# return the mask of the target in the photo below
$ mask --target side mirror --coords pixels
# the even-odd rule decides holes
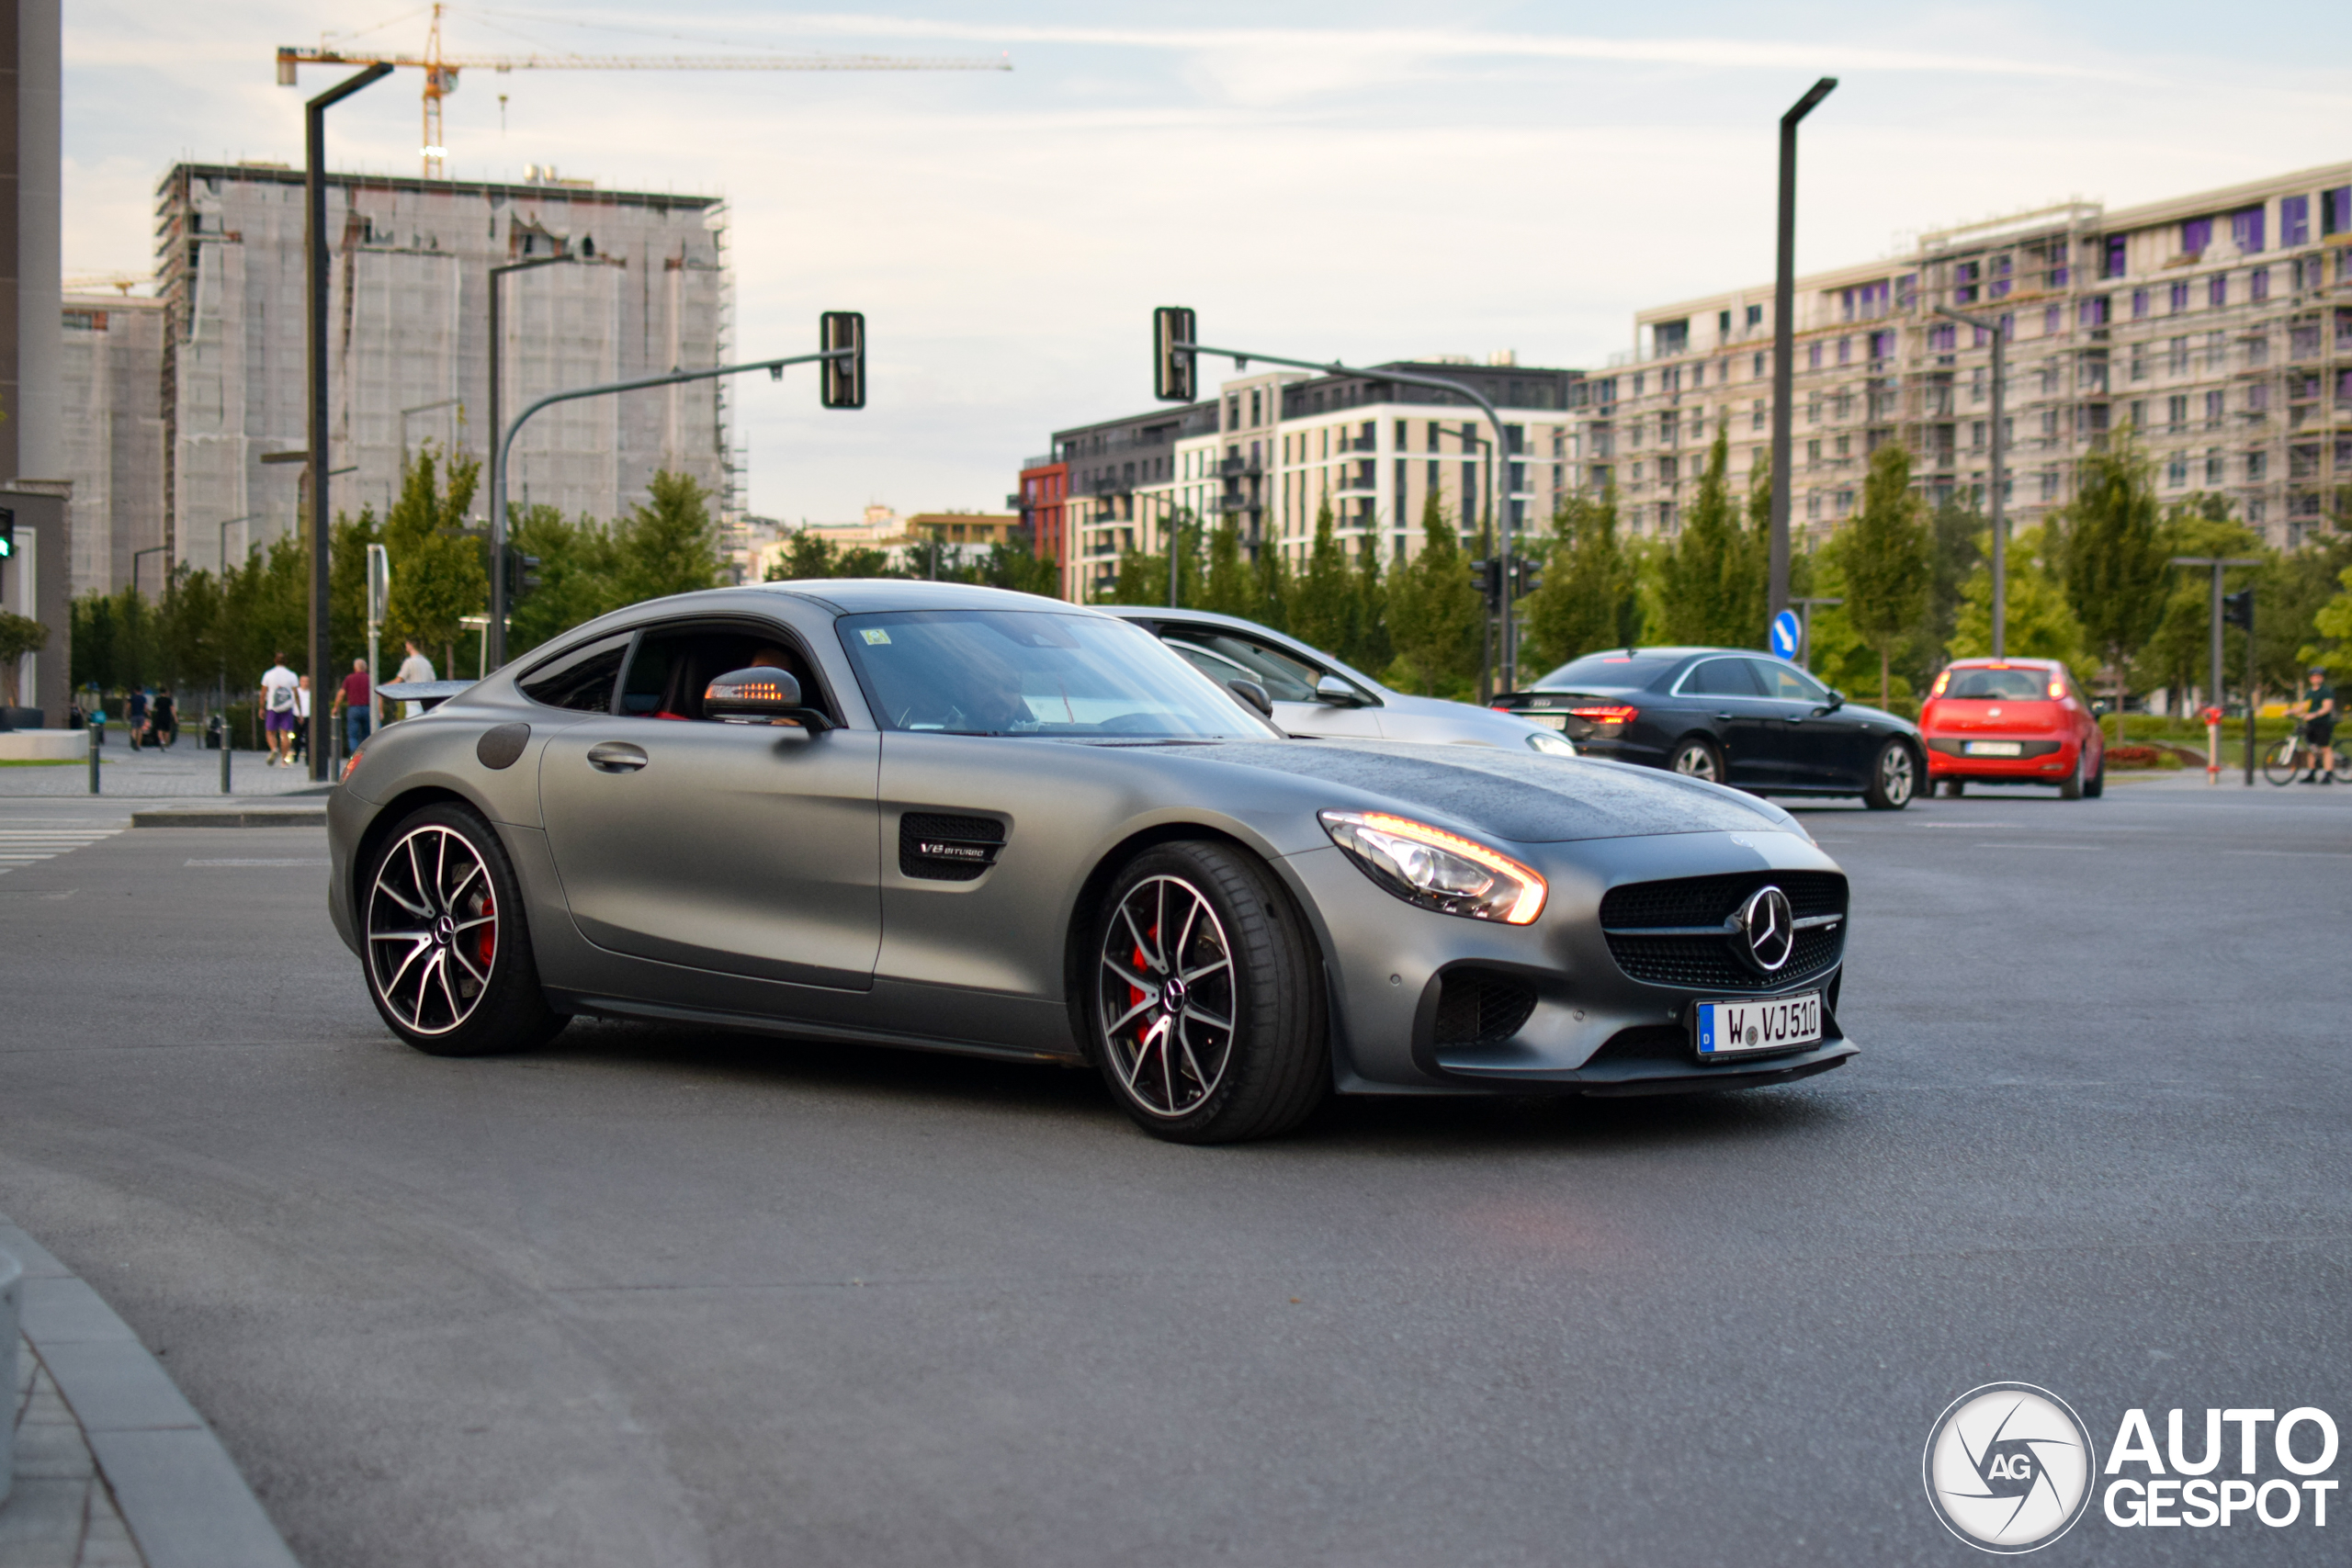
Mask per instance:
[[[796,676],[773,667],[760,666],[733,671],[711,680],[704,694],[703,708],[706,718],[730,723],[772,724],[780,720],[797,722],[814,735],[833,728],[831,721],[820,711],[803,705],[803,695]]]
[[[1273,702],[1263,686],[1253,681],[1235,677],[1226,682],[1227,689],[1261,716],[1271,720],[1274,715]]]
[[[1825,711],[1831,713],[1838,711],[1848,700],[1844,693],[1832,687],[1827,693],[1828,701]]]
[[[1356,707],[1363,705],[1364,699],[1362,694],[1351,684],[1337,675],[1326,673],[1318,681],[1315,688],[1317,699],[1320,702],[1339,706]]]

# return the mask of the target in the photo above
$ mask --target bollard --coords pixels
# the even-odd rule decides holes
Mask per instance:
[[[100,748],[103,733],[103,723],[87,726],[89,743],[87,750],[88,766],[88,793],[94,795],[100,794]]]
[[[230,727],[224,717],[215,715],[214,721],[220,751],[220,793],[224,795],[232,794],[232,736]]]
[[[13,1477],[13,1437],[16,1425],[17,1364],[22,1269],[17,1260],[6,1252],[0,1252],[0,1391],[7,1401],[6,1420],[0,1420],[0,1504],[5,1504],[10,1494]]]

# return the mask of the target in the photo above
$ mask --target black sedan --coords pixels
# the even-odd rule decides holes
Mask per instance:
[[[1908,804],[1926,771],[1925,749],[1916,725],[1883,710],[1850,703],[1792,663],[1750,650],[1724,648],[1660,647],[1614,649],[1585,655],[1543,676],[1531,690],[1499,695],[1493,705],[1560,727],[1586,756],[1644,764],[1761,794],[1787,795],[1860,795],[1872,809],[1901,809]]]

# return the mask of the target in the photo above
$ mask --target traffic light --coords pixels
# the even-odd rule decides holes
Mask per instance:
[[[2225,625],[2237,626],[2251,631],[2253,627],[2254,607],[2254,589],[2248,588],[2224,597],[2222,603],[2222,620]]]
[[[513,547],[507,546],[503,563],[505,604],[510,611],[525,598],[542,586],[539,570],[541,563],[540,558],[523,554]]]
[[[827,409],[862,409],[865,401],[865,355],[863,312],[826,311],[820,315],[820,349],[828,353],[846,349],[854,351],[849,357],[825,360],[822,364],[820,402]]]
[[[1514,558],[1510,563],[1510,597],[1516,600],[1534,592],[1541,586],[1542,566],[1538,560],[1527,558]]]
[[[1470,564],[1471,582],[1490,615],[1498,610],[1502,602],[1502,575],[1499,562],[1488,559],[1475,559]]]
[[[1177,349],[1176,344],[1196,342],[1195,312],[1191,308],[1161,307],[1154,310],[1155,367],[1154,396],[1161,401],[1192,402],[1196,395],[1195,355],[1192,351]]]
[[[14,554],[14,536],[16,519],[13,508],[0,507],[0,559],[13,558]]]

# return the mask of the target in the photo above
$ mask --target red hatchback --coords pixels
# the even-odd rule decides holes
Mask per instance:
[[[1937,676],[1918,722],[1928,749],[1929,788],[1940,782],[1949,795],[1962,795],[1967,782],[2056,785],[2064,798],[2098,797],[2104,787],[2104,743],[2096,719],[2064,665],[2052,660],[1974,659],[1954,662]]]

